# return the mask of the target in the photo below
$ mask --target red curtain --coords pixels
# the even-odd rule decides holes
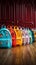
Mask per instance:
[[[3,22],[7,24],[8,22],[8,24],[12,22],[13,20],[15,24],[16,25],[20,25],[25,27],[36,28],[36,9],[30,5],[20,4],[16,3],[12,4],[7,3],[9,4],[7,4],[3,5],[5,4],[0,4],[0,24]],[[17,21],[18,21],[18,22],[17,23]]]

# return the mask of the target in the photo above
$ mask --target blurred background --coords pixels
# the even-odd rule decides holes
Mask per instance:
[[[29,0],[31,1],[27,0],[0,0],[0,24],[5,23],[7,26],[7,24],[11,24],[14,23],[14,25],[17,25],[20,26],[18,25],[31,28],[36,28],[36,1],[34,0]],[[18,24],[17,22],[18,20]]]

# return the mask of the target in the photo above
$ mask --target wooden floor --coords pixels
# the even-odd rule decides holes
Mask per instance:
[[[34,43],[33,44],[33,45],[20,46],[11,48],[12,49],[0,49],[0,65],[36,65],[36,42]]]

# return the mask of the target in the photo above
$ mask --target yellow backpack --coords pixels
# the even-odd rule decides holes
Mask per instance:
[[[16,34],[16,45],[22,45],[22,35],[20,30],[18,26],[14,26],[14,30]]]
[[[36,30],[32,30],[34,33],[34,38],[36,42]]]

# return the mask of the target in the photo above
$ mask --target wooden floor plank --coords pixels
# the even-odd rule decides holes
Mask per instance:
[[[36,42],[34,43],[29,45],[23,46],[12,47],[11,49],[0,49],[0,65],[36,65]]]

